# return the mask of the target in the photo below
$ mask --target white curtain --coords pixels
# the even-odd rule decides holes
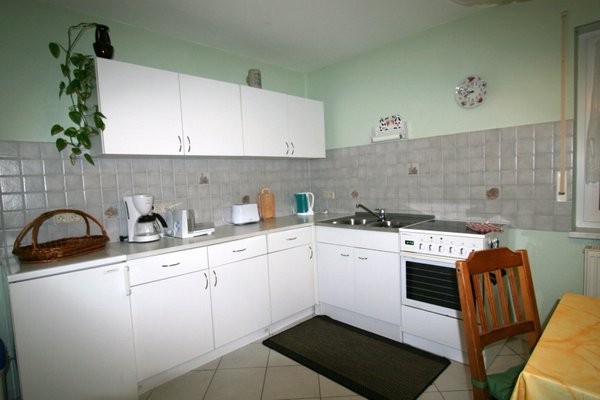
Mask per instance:
[[[594,183],[600,181],[600,41],[598,41],[595,46],[594,74],[591,101],[590,117],[587,130],[585,179],[586,183]]]

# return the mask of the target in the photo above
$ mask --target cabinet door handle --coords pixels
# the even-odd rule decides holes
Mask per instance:
[[[285,142],[286,146],[286,153],[284,154],[289,155],[290,147],[288,142],[287,141]]]
[[[234,253],[242,252],[246,251],[246,248],[241,248],[243,249],[233,250]]]
[[[291,147],[292,151],[291,150],[291,155],[294,155],[295,151],[295,147],[293,142],[289,142],[291,143]]]
[[[361,256],[357,257],[361,260],[366,260],[369,258],[365,257],[359,257]]]
[[[340,255],[343,257],[349,257],[349,254],[341,253]]]
[[[189,153],[191,150],[191,142],[189,136],[186,136],[188,143],[188,148],[187,152]]]
[[[297,237],[293,237],[289,238],[286,238],[287,241],[290,241],[297,240]]]
[[[165,268],[172,267],[180,265],[180,262],[176,262],[178,263],[170,264],[163,264],[162,267]]]
[[[312,261],[314,254],[312,246],[309,246],[310,254],[309,259],[311,259]]]
[[[214,279],[215,281],[213,287],[216,287],[217,285],[218,280],[217,276],[216,271],[213,270]]]
[[[181,152],[182,150],[182,141],[181,136],[178,136],[179,144],[179,148],[178,152]]]
[[[205,282],[206,282],[205,286],[205,290],[207,290],[209,286],[209,280],[208,276],[206,272],[204,272]]]
[[[132,290],[131,292],[130,277],[129,270],[130,272],[129,266],[126,265],[124,268],[124,274],[125,286],[126,296],[131,296]]]

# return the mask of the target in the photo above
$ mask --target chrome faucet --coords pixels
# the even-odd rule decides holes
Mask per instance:
[[[371,210],[362,204],[358,203],[360,204],[356,204],[356,208],[361,208],[376,217],[378,221],[384,221],[385,219],[385,210],[383,209],[376,209],[374,210],[378,212],[377,213]]]

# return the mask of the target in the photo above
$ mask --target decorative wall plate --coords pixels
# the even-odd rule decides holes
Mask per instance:
[[[483,103],[487,98],[487,92],[488,86],[487,82],[480,77],[472,75],[465,78],[456,85],[454,95],[456,101],[461,108],[473,108]]]

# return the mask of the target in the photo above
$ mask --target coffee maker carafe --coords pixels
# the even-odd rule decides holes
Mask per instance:
[[[153,213],[153,203],[154,199],[151,194],[136,194],[124,197],[127,221],[128,239],[129,242],[147,242],[159,240],[161,231],[161,225],[166,227],[166,223],[160,215]]]

